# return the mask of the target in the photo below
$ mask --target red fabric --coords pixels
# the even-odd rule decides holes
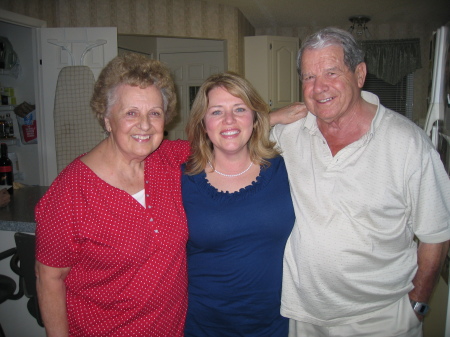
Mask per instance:
[[[188,235],[185,213],[182,206],[180,180],[180,164],[186,161],[189,151],[188,143],[184,141],[164,141],[160,147],[146,159],[145,168],[146,209],[127,193],[108,184],[99,178],[77,158],[55,180],[49,190],[36,207],[36,258],[43,264],[54,267],[72,267],[65,281],[67,292],[67,310],[71,336],[182,336],[187,305],[187,281],[185,248]]]

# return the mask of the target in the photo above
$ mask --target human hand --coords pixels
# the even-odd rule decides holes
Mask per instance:
[[[412,294],[413,298],[417,298],[415,294],[414,296],[415,291],[414,293],[415,288],[414,290],[413,288],[413,290],[409,292],[408,296],[409,298],[410,303],[411,301],[411,308],[414,312],[414,313],[419,321],[422,322],[424,318],[424,317],[425,316],[421,315],[415,311],[412,307],[412,303],[413,299],[412,301],[411,296]]]
[[[270,120],[270,125],[272,126],[278,124],[289,124],[294,122],[302,118],[306,117],[308,111],[305,104],[302,102],[295,102],[288,105],[277,110],[273,111],[269,114]]]
[[[4,189],[0,190],[0,207],[4,207],[8,205],[10,201],[10,195],[7,189]]]

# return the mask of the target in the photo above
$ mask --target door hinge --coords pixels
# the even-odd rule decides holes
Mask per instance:
[[[269,44],[269,49],[272,50],[272,43]]]

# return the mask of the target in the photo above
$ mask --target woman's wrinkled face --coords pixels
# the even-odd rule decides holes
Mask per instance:
[[[115,92],[116,99],[105,119],[105,125],[110,137],[117,148],[125,157],[131,160],[143,160],[151,153],[157,149],[163,140],[164,126],[164,108],[162,95],[159,89],[153,85],[143,89],[137,87],[124,84],[119,86]]]

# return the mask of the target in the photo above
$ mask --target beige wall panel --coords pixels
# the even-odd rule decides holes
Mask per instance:
[[[227,49],[228,69],[239,72],[243,72],[243,50],[238,46],[244,35],[240,28],[239,21],[251,26],[239,10],[232,6],[220,5],[199,0],[50,0],[16,0],[0,2],[0,8],[43,20],[47,22],[48,27],[86,27],[117,26],[119,34],[140,34],[144,35],[222,39],[227,40]]]
[[[183,37],[187,36],[186,33],[185,27],[186,27],[185,4],[185,0],[173,0],[173,10],[172,15],[173,13],[172,23],[173,21],[172,28],[172,32],[173,36]]]
[[[149,31],[149,27],[150,21],[154,19],[153,18],[149,19],[149,5],[148,1],[144,0],[136,0],[136,3],[134,7],[136,23],[136,25],[135,29],[133,33],[138,34],[147,34],[145,33]]]
[[[155,6],[155,15],[154,22],[155,20],[154,33],[155,35],[168,36],[168,31],[167,26],[168,28],[167,15],[167,4],[171,3],[171,1],[159,0],[154,0]]]

